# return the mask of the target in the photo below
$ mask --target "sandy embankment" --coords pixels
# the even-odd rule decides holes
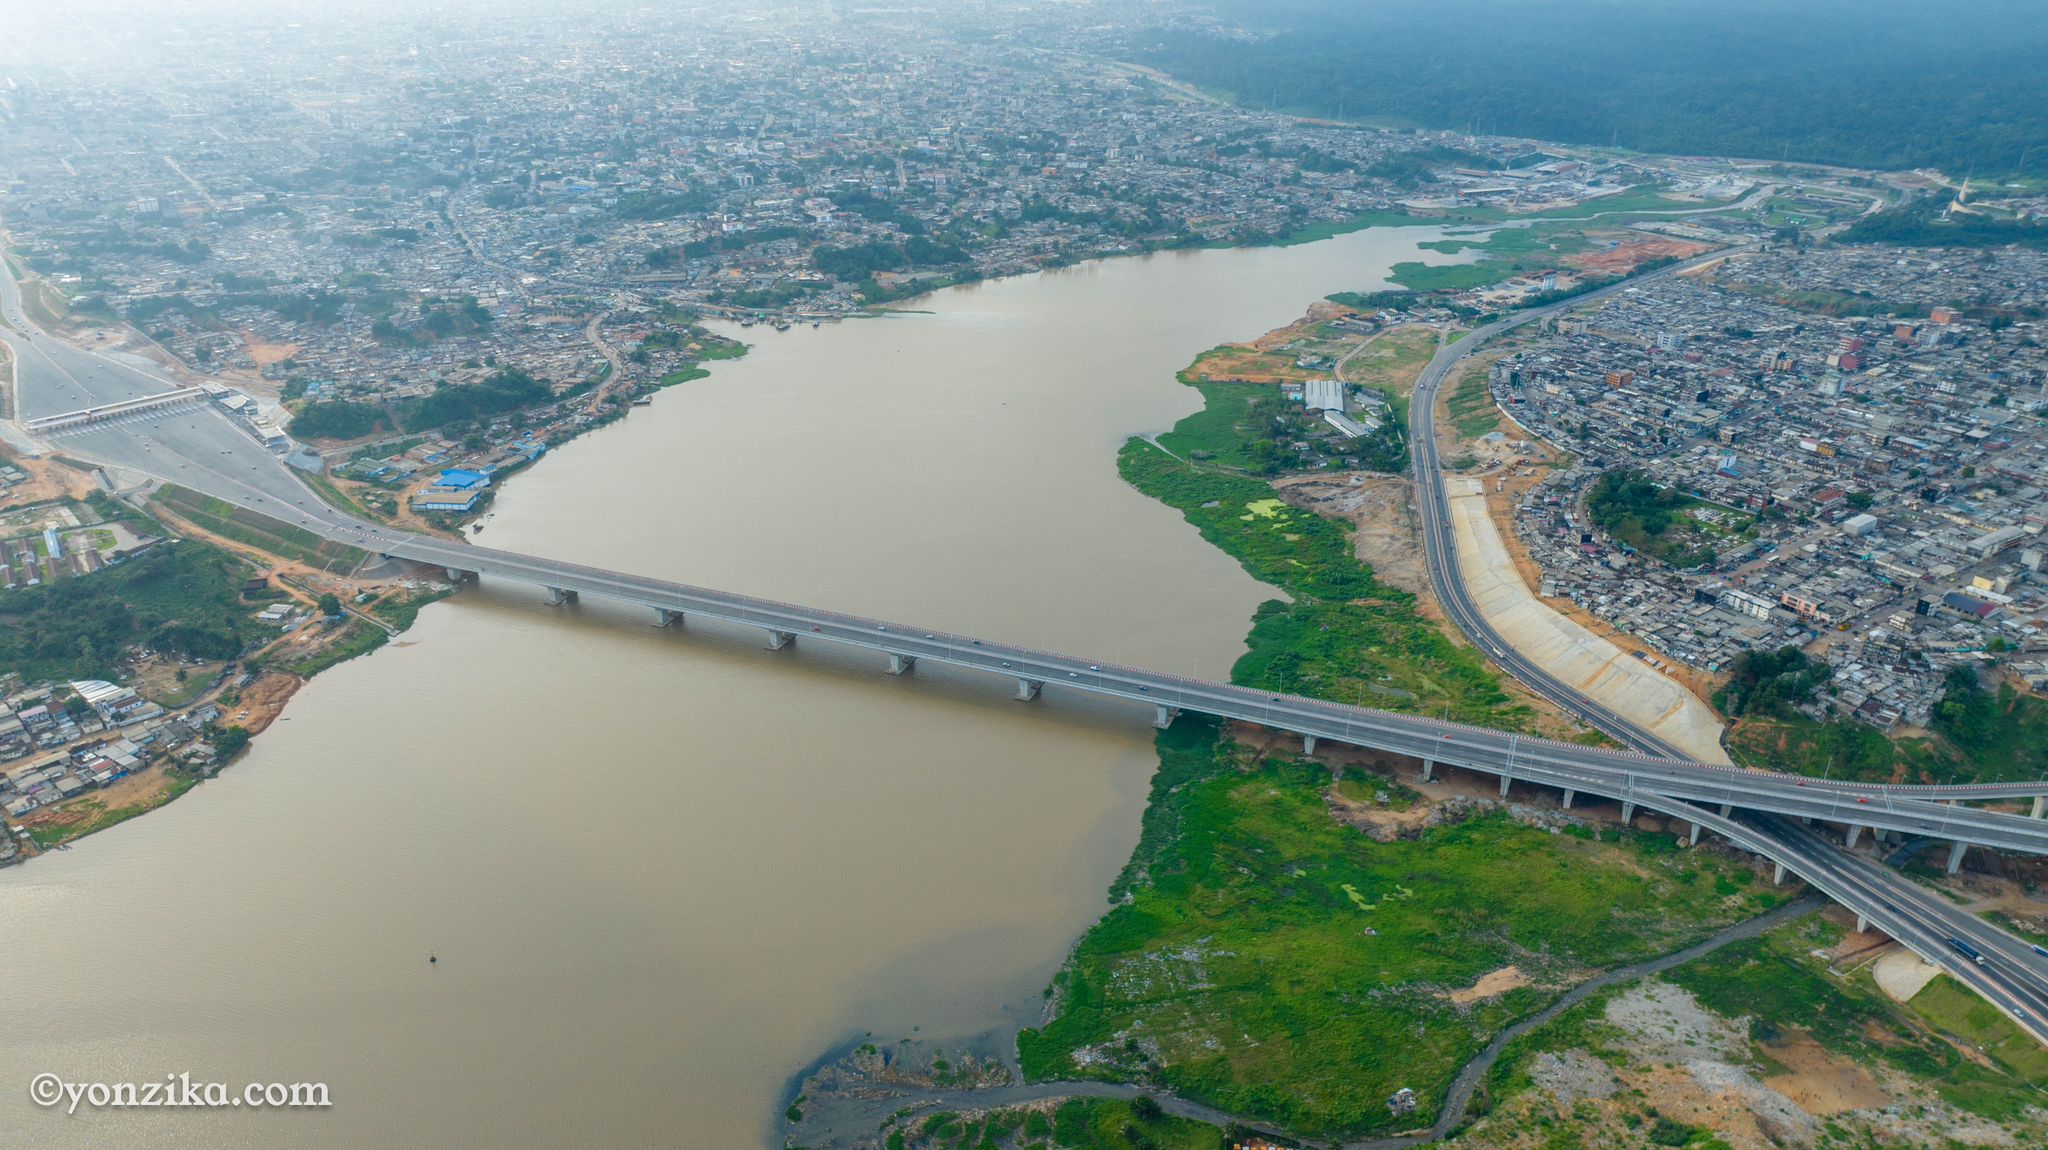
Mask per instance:
[[[1520,576],[1487,509],[1482,482],[1455,476],[1446,479],[1463,581],[1481,613],[1518,650],[1582,693],[1703,761],[1722,764],[1731,762],[1719,744],[1722,722],[1712,709],[1689,690],[1542,602]]]

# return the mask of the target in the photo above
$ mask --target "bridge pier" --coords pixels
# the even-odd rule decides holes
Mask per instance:
[[[1869,923],[1867,918],[1863,914],[1858,914],[1856,919],[1855,932],[1860,934],[1868,932]]]
[[[460,584],[475,577],[474,573],[451,567],[443,569],[447,579],[451,583]]]
[[[557,605],[574,601],[578,598],[577,591],[554,587],[547,587],[550,605]]]
[[[1016,698],[1020,701],[1029,701],[1037,698],[1043,686],[1043,681],[1018,678]]]
[[[1180,713],[1178,709],[1170,707],[1164,704],[1157,704],[1155,708],[1155,717],[1152,724],[1158,729],[1163,730],[1168,728]]]
[[[769,629],[767,645],[770,650],[779,650],[789,645],[795,641],[796,635],[791,632]]]
[[[1303,741],[1303,756],[1314,756],[1317,744],[1317,736],[1304,734],[1302,737]]]
[[[1695,822],[1690,825],[1690,832],[1688,846],[1696,846],[1699,841],[1702,829],[1700,824]]]
[[[1576,793],[1574,789],[1564,789],[1561,809],[1566,810],[1571,809]]]
[[[916,664],[916,657],[892,653],[889,656],[889,666],[888,673],[892,675],[902,675],[912,670]]]
[[[1953,844],[1947,862],[1947,873],[1952,875],[1957,873],[1967,849],[1967,844],[1959,841]]]
[[[1846,840],[1846,849],[1854,850],[1865,827],[1855,824],[1850,824]]]
[[[1512,780],[1509,774],[1503,773],[1500,778],[1499,797],[1504,801],[1508,796]]]
[[[1720,809],[1720,815],[1724,818],[1731,817],[1732,811],[1732,804],[1722,803]]]
[[[2031,817],[2038,819],[2043,818],[2044,810],[2048,810],[2048,796],[2036,796],[2033,800]]]
[[[1623,802],[1622,815],[1622,819],[1624,826],[1631,826],[1633,822],[1636,806],[1633,801],[1626,800]]]
[[[1423,782],[1428,782],[1432,781],[1435,764],[1433,760],[1425,757],[1422,761],[1422,773],[1421,778]]]
[[[658,627],[666,627],[684,620],[684,612],[677,610],[654,608]]]
[[[1783,863],[1774,862],[1774,866],[1773,881],[1774,885],[1782,885],[1787,871],[1787,869]]]

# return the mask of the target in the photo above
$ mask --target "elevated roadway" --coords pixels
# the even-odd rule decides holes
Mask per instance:
[[[1903,836],[1945,838],[1950,843],[1947,865],[1954,872],[1971,837],[1949,837],[1939,820],[1922,819],[1928,808],[1967,799],[2031,799],[2035,819],[2044,813],[2040,783],[1995,783],[1923,788],[1865,787],[1744,770],[1737,787],[1775,793],[1785,786],[1834,797],[1832,811],[1792,810],[1779,794],[1767,794],[1761,802],[1714,798],[1712,776],[1695,773],[1661,777],[1624,800],[1689,820],[1695,842],[1703,829],[1773,860],[1982,995],[2046,1045],[2048,1038],[2048,956],[1889,869],[1853,853],[1863,831],[1876,826]],[[1701,256],[1563,301],[1485,324],[1443,347],[1419,376],[1410,403],[1410,449],[1417,487],[1418,518],[1432,590],[1453,624],[1532,691],[1649,758],[1662,762],[1684,758],[1669,742],[1576,690],[1520,652],[1490,625],[1465,588],[1434,420],[1437,396],[1445,380],[1462,361],[1501,334],[1567,310],[1747,251],[1738,247]],[[1804,825],[1811,818],[1846,826],[1846,850]],[[1972,961],[1948,944],[1960,938],[1986,957],[1983,963]],[[1893,807],[1900,796],[1937,800]],[[1735,817],[1737,811],[1764,813],[1752,823]],[[1864,816],[1875,809],[1887,814],[1881,825]]]
[[[1990,928],[1887,872],[1850,882],[1840,860],[1734,817],[1737,810],[1810,819],[2029,853],[2048,853],[2048,822],[1947,804],[1947,799],[2039,796],[2048,786],[2016,784],[1966,788],[1870,787],[1694,763],[1553,682],[1493,635],[1463,596],[1449,542],[1433,434],[1425,416],[1414,437],[1418,477],[1430,477],[1420,502],[1433,582],[1452,617],[1516,675],[1639,751],[1617,752],[1209,682],[1006,644],[427,537],[356,520],[325,504],[275,459],[208,406],[163,411],[145,406],[112,420],[64,429],[66,453],[165,479],[337,540],[405,560],[544,588],[557,600],[588,594],[640,605],[663,624],[694,616],[760,629],[771,647],[809,639],[864,646],[901,673],[924,661],[1010,676],[1027,699],[1052,684],[1149,705],[1158,724],[1188,710],[1297,732],[1312,749],[1316,740],[1338,741],[1415,756],[1430,770],[1447,764],[1497,775],[1505,793],[1517,781],[1607,797],[1669,813],[1759,852],[1807,879],[1979,989],[1978,967],[1923,948],[1935,922],[1952,933]],[[37,361],[22,361],[21,411],[34,416],[157,396],[169,388],[160,380],[51,339],[21,317],[10,278],[0,272],[0,311],[17,330],[4,333],[12,347],[35,343]],[[1449,368],[1492,335],[1631,286],[1618,285],[1480,329],[1446,348],[1425,370],[1412,411],[1428,412]],[[1722,253],[1651,274],[1655,279],[1726,255]],[[2024,962],[2009,943],[1991,952]],[[2010,1013],[2023,1009],[1985,992]]]

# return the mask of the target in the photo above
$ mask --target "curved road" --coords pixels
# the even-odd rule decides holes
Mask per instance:
[[[1710,818],[1705,811],[1686,816],[1660,801],[1638,795],[1636,802],[1685,817],[1783,865],[1985,997],[2044,1045],[2048,1045],[2048,956],[1902,876],[1839,848],[1789,819],[1768,817],[1759,828],[1723,817],[1734,807],[1867,827],[1865,813],[1891,802],[1900,787],[1848,788],[1854,804],[1819,814],[1736,800]],[[1454,367],[1492,338],[1536,320],[1739,254],[1744,247],[1712,253],[1478,327],[1439,351],[1418,378],[1410,404],[1411,457],[1418,493],[1419,521],[1432,588],[1451,620],[1492,658],[1532,690],[1619,741],[1665,760],[1685,758],[1669,743],[1567,685],[1513,647],[1487,622],[1466,590],[1460,569],[1434,423],[1436,395]],[[2031,789],[2023,784],[1979,784],[1955,788],[1910,788],[1913,792],[1953,799],[2019,797]],[[1904,825],[1889,819],[1884,825],[1905,835],[1947,838],[1936,824]],[[1660,785],[1662,797],[1714,802],[1704,791]],[[1766,789],[1777,785],[1758,781],[1791,777],[1746,771],[1742,786]],[[1986,957],[1981,963],[1968,959],[1949,943],[1953,938],[1970,944]],[[1835,785],[1817,779],[1793,784],[1835,792]]]

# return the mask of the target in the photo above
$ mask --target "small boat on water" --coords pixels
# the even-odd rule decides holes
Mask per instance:
[[[789,320],[777,320],[773,325],[775,330],[779,332],[790,330],[791,324]]]
[[[653,399],[649,396],[636,397],[631,402],[631,406],[638,407],[644,407],[651,406]]]

